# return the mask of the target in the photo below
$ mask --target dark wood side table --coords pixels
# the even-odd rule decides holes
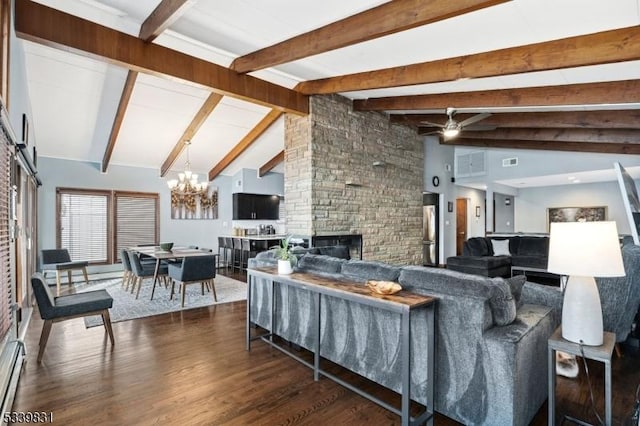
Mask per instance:
[[[571,342],[562,338],[562,330],[559,326],[548,341],[549,392],[548,401],[548,425],[551,426],[555,425],[555,398],[556,376],[556,351],[560,351],[577,356],[582,356],[579,344]],[[604,332],[604,343],[600,346],[582,346],[585,358],[602,362],[605,364],[605,425],[610,426],[612,423],[612,386],[611,359],[615,344],[615,333]]]

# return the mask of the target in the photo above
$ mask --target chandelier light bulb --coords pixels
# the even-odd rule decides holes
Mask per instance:
[[[184,175],[186,179],[187,180],[191,180],[192,172],[189,170],[185,170]]]
[[[180,182],[183,182],[185,178],[185,174],[183,173],[179,173],[178,175]]]

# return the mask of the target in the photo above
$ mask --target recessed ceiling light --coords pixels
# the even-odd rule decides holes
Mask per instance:
[[[580,183],[580,180],[579,179],[575,179],[571,182],[574,183]]]
[[[568,179],[570,180],[574,180],[577,178],[574,176],[569,176]]]

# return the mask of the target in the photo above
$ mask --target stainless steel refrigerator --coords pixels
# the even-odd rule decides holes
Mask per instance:
[[[438,201],[439,195],[432,193],[425,193],[423,196],[423,265],[428,266],[438,266],[438,236],[439,218]]]

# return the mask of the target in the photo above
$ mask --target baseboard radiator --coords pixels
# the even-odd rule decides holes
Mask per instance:
[[[4,419],[7,412],[11,411],[25,354],[24,345],[22,341],[18,340],[13,340],[5,343],[0,358],[0,393],[2,400],[0,419],[0,425],[5,425]]]

